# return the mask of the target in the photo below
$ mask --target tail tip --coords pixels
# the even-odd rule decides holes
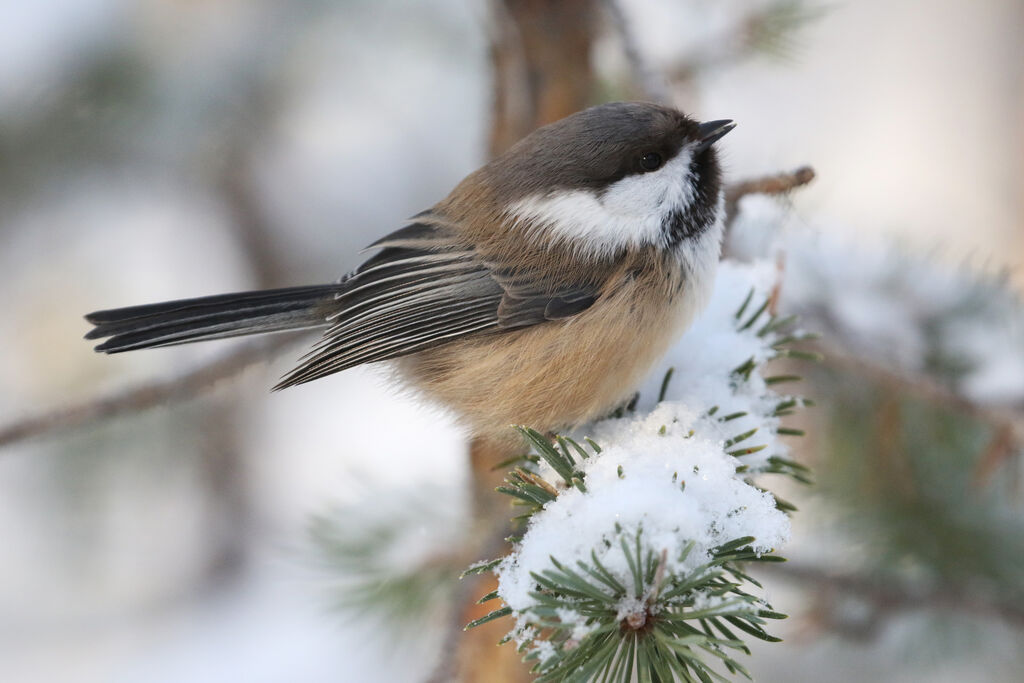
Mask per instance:
[[[112,338],[94,346],[93,350],[98,353],[108,354],[119,353],[128,349],[118,347],[114,342],[114,338]]]
[[[276,393],[288,388],[294,386],[299,383],[294,381],[290,376],[285,376],[272,387],[271,390],[272,393]]]

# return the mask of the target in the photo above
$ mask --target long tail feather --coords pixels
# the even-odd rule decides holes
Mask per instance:
[[[86,320],[96,327],[86,334],[87,339],[108,339],[95,347],[97,351],[112,353],[244,335],[325,326],[335,294],[341,291],[342,284],[325,285],[245,292],[100,311],[85,315]]]

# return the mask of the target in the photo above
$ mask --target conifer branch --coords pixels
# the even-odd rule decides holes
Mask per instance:
[[[845,372],[866,377],[879,384],[888,387],[898,394],[913,396],[956,413],[972,418],[989,425],[998,430],[1004,430],[1011,434],[1014,442],[1018,444],[1024,443],[1024,410],[979,404],[956,392],[930,377],[919,373],[904,372],[882,364],[858,354],[832,340],[827,342],[819,340],[814,343],[822,353],[827,364]]]
[[[472,628],[512,617],[516,623],[504,640],[514,640],[539,681],[596,680],[624,683],[633,680],[725,681],[717,666],[732,675],[750,677],[733,653],[749,653],[744,638],[777,641],[767,631],[767,620],[785,618],[749,591],[761,585],[747,574],[747,564],[782,562],[773,550],[788,536],[787,504],[749,481],[754,473],[777,473],[808,483],[808,468],[765,449],[785,451],[776,437],[802,435],[802,431],[778,426],[778,418],[809,402],[775,393],[772,386],[793,376],[764,377],[762,365],[773,358],[790,355],[790,344],[807,336],[791,330],[795,320],[769,313],[771,293],[752,288],[738,309],[722,309],[710,315],[708,334],[732,334],[757,346],[747,346],[753,355],[737,367],[729,355],[700,369],[729,389],[714,398],[722,403],[708,407],[706,396],[673,394],[671,369],[660,383],[657,408],[650,414],[637,413],[636,400],[612,416],[599,445],[593,440],[544,435],[526,427],[518,427],[539,463],[528,458],[515,461],[498,491],[513,499],[526,526],[508,557],[471,568],[472,573],[493,572],[499,586],[480,600],[495,606],[466,626]],[[665,527],[659,511],[673,508],[676,495],[703,512],[681,527],[673,520]],[[581,526],[582,510],[597,511],[603,504],[617,510],[612,522]],[[728,271],[724,290],[738,293],[750,271]],[[649,512],[634,492],[648,489],[658,501]],[[740,411],[729,403],[758,391],[759,399]],[[734,528],[759,534],[732,538]],[[723,508],[715,507],[722,500],[735,501]]]
[[[765,572],[802,585],[813,584],[817,590],[826,590],[851,595],[867,602],[882,613],[941,609],[984,616],[995,616],[1014,626],[1024,628],[1024,603],[1008,600],[1003,595],[989,596],[965,586],[946,582],[939,585],[925,585],[919,580],[912,583],[898,581],[891,578],[871,577],[840,571],[804,562],[791,562],[765,567]]]

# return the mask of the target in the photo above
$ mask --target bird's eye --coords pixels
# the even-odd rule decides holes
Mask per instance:
[[[657,170],[662,166],[663,162],[662,156],[655,152],[651,152],[644,155],[640,158],[640,165],[643,170],[648,172]]]

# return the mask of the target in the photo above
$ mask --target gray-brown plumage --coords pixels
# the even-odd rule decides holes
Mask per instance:
[[[322,339],[276,388],[293,386],[364,363],[395,359],[402,378],[428,396],[454,409],[477,436],[499,441],[509,438],[509,424],[522,423],[543,430],[561,429],[593,419],[625,399],[705,300],[721,236],[719,169],[711,144],[732,127],[726,120],[701,125],[672,109],[641,103],[616,103],[593,108],[540,129],[468,177],[444,200],[413,218],[408,225],[370,245],[379,251],[351,274],[336,284],[218,296],[98,312],[86,316],[95,326],[87,338],[109,338],[96,349],[113,352],[261,332],[327,326]]]

